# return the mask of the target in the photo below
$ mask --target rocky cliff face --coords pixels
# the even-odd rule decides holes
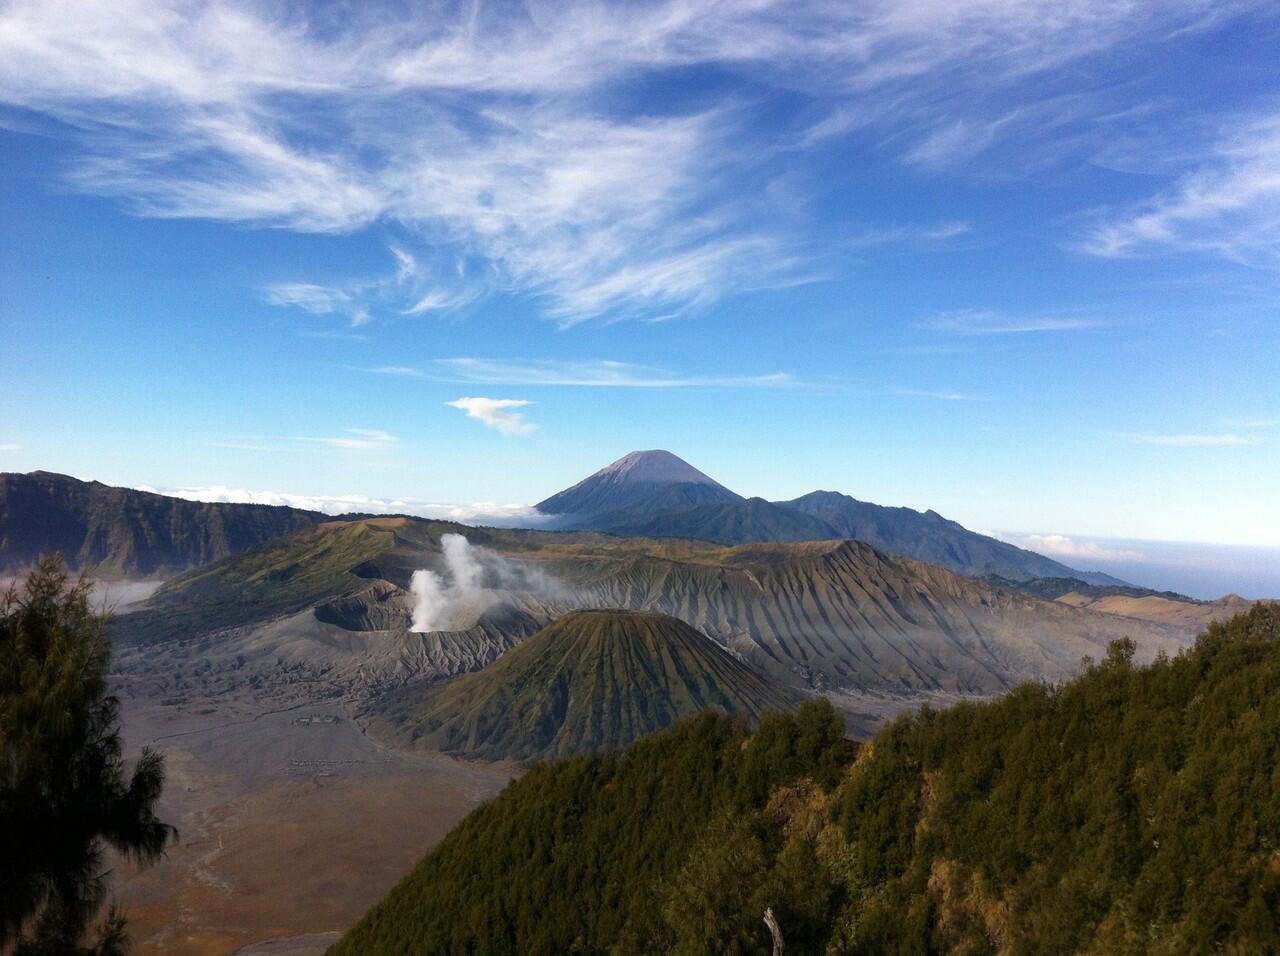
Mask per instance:
[[[139,577],[168,575],[214,562],[262,542],[311,527],[327,518],[317,513],[267,505],[203,503],[90,482],[47,472],[0,474],[0,571],[13,572],[28,566],[43,555],[60,551],[71,569],[93,568],[99,575]]]

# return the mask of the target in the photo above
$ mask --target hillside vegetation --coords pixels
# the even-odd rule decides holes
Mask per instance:
[[[469,816],[429,856],[329,952],[335,956],[450,953],[519,954],[604,953],[617,946],[624,952],[647,952],[658,937],[669,938],[660,889],[679,874],[692,847],[717,820],[733,818],[764,805],[771,790],[796,779],[815,777],[833,786],[852,754],[840,718],[827,703],[809,702],[794,717],[769,714],[754,735],[748,737],[744,724],[710,710],[666,732],[640,740],[623,752],[539,765]]]
[[[331,952],[342,954],[477,953],[768,953],[771,939],[760,916],[771,906],[786,938],[786,954],[1256,954],[1280,950],[1280,605],[1259,605],[1223,624],[1212,624],[1187,652],[1140,668],[1123,640],[1077,679],[1061,686],[1025,685],[997,701],[902,717],[856,754],[837,739],[838,718],[822,704],[806,704],[797,717],[769,716],[753,737],[725,718],[707,714],[610,756],[540,766],[469,817]]]

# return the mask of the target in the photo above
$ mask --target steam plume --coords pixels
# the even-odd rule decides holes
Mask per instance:
[[[533,593],[545,598],[563,598],[568,592],[561,583],[541,570],[506,558],[488,549],[472,545],[462,534],[447,533],[441,539],[444,574],[426,569],[415,570],[412,576],[410,590],[414,600],[411,631],[426,632],[466,627],[496,599],[495,591],[517,591]]]

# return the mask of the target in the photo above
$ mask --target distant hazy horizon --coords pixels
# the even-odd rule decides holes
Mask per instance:
[[[1233,593],[1250,600],[1280,597],[1280,548],[1223,545],[1208,543],[1106,538],[1048,533],[1035,534],[1000,532],[997,537],[1053,558],[1082,571],[1102,571],[1140,587],[1174,591],[1197,599],[1214,600]],[[1066,550],[1043,546],[1045,538],[1070,540],[1076,547]]]

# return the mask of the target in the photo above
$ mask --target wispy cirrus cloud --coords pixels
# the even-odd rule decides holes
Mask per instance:
[[[611,360],[501,359],[459,357],[434,360],[428,368],[393,365],[356,368],[374,374],[450,382],[521,386],[553,386],[631,388],[775,388],[799,387],[804,385],[788,373],[776,372],[759,375],[729,376],[686,374],[646,365]]]
[[[1128,436],[1131,440],[1143,444],[1171,447],[1224,447],[1256,445],[1263,441],[1260,436],[1235,432],[1217,433],[1144,434],[1135,434]]]
[[[840,379],[802,380],[782,371],[755,375],[710,375],[679,372],[653,366],[609,360],[503,359],[456,357],[435,360],[426,367],[391,365],[363,367],[351,366],[351,370],[377,375],[418,380],[493,385],[644,389],[809,389],[821,391],[844,390],[857,386]],[[953,402],[977,401],[976,396],[959,390],[894,387],[870,393]]]
[[[513,411],[534,404],[530,401],[515,399],[498,399],[483,397],[463,397],[444,404],[462,411],[469,417],[507,436],[526,434],[536,430],[537,426],[527,421],[522,412]]]
[[[208,447],[230,450],[260,452],[267,453],[277,451],[279,447],[260,441],[217,440],[206,443]]]
[[[971,241],[974,234],[973,224],[966,221],[955,220],[921,224],[904,224],[870,225],[846,237],[842,243],[843,247],[856,252],[893,250],[898,249],[918,252],[951,249],[962,243]]]
[[[366,367],[350,366],[352,370],[372,374],[417,379],[426,379],[430,377],[421,369],[409,366],[389,365]]]
[[[375,311],[386,311],[412,316],[458,308],[475,300],[478,290],[463,283],[450,286],[433,285],[433,272],[425,268],[415,256],[393,243],[386,248],[395,264],[394,270],[383,275],[326,284],[307,282],[285,281],[270,283],[262,289],[263,300],[271,305],[298,309],[313,315],[345,315],[351,328],[365,325],[372,321]]]
[[[343,435],[320,437],[300,436],[293,439],[296,441],[323,444],[333,447],[354,450],[374,450],[391,448],[399,443],[399,437],[382,430],[358,428],[348,428]]]
[[[408,7],[368,5],[351,15],[254,1],[126,0],[101,6],[62,0],[12,0],[0,13],[0,102],[59,121],[80,148],[68,180],[79,190],[117,198],[139,216],[199,218],[320,233],[350,232],[381,222],[405,236],[385,305],[410,315],[454,309],[492,290],[530,295],[562,326],[591,319],[676,314],[742,290],[791,284],[814,277],[813,252],[759,201],[760,165],[779,150],[813,149],[859,130],[911,163],[936,170],[972,161],[1006,138],[1085,128],[1091,119],[1080,100],[1028,81],[1069,63],[1158,41],[1224,17],[1222,3],[1198,0],[1148,2],[993,0],[959,4],[920,0],[843,5],[814,0],[728,4],[704,0],[667,0],[645,5],[580,3],[435,8],[425,17]],[[630,106],[618,90],[699,66],[745,75],[757,91],[781,91],[806,101],[806,124],[762,121],[754,94],[708,101],[669,90],[660,110]],[[282,303],[362,324],[378,291],[284,277],[265,293]]]
[[[369,320],[368,310],[361,302],[357,291],[336,286],[326,286],[313,283],[297,282],[280,282],[267,285],[263,291],[263,300],[272,305],[296,308],[313,315],[329,315],[342,312],[348,316],[350,326],[354,327],[366,324]]]
[[[1093,228],[1080,245],[1081,250],[1094,255],[1115,258],[1183,251],[1208,252],[1238,262],[1268,268],[1280,268],[1280,112],[1269,116],[1242,121],[1216,141],[1192,171],[1182,176],[1170,190],[1122,214],[1113,214]]]
[[[1273,428],[1280,426],[1280,418],[1255,418],[1251,419],[1237,419],[1227,420],[1223,423],[1229,428],[1245,430],[1261,430]]]
[[[384,430],[361,428],[347,428],[340,435],[320,436],[296,436],[222,440],[209,442],[208,446],[236,450],[262,452],[277,452],[307,445],[318,445],[351,451],[365,451],[388,450],[396,448],[400,442],[399,437]]]
[[[893,390],[892,394],[899,396],[925,398],[951,402],[966,402],[976,400],[975,396],[962,392],[956,391],[910,388],[898,388]]]
[[[989,310],[957,310],[940,313],[917,324],[921,329],[965,336],[1002,335],[1075,331],[1100,327],[1103,323],[1089,318],[1045,316],[1016,317]]]

